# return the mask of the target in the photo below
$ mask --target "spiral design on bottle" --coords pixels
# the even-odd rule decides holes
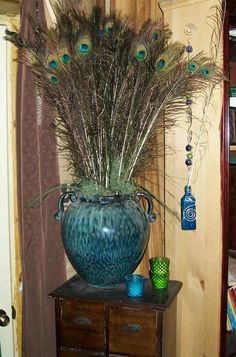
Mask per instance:
[[[196,218],[196,210],[195,205],[194,205],[187,207],[184,211],[184,219],[186,219],[186,220],[191,222],[195,220]]]
[[[195,25],[193,23],[189,23],[185,25],[184,32],[187,36],[191,36],[195,34],[197,29]]]

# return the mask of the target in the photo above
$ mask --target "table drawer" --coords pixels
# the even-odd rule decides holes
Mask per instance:
[[[59,351],[58,357],[105,357],[105,354],[103,353],[97,353],[89,352],[77,351],[79,352],[67,350],[62,350],[64,351]]]
[[[93,350],[99,352],[104,352],[104,330],[105,326],[104,317],[104,307],[103,303],[93,302],[72,301],[68,300],[61,300],[60,305],[60,329],[59,333],[60,345],[75,348],[87,350]]]
[[[157,357],[161,356],[161,312],[157,312],[156,310],[144,310],[125,307],[109,306],[107,311],[108,319],[108,347],[110,355],[126,355],[132,357]]]

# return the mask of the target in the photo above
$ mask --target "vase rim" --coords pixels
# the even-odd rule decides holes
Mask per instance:
[[[135,193],[133,194],[125,194],[115,193],[113,194],[95,195],[89,196],[85,196],[87,195],[80,194],[79,197],[80,202],[99,203],[101,203],[116,202],[131,199],[135,199],[136,195]]]

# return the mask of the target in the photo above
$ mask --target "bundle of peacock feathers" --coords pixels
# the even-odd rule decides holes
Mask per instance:
[[[171,41],[171,31],[163,21],[155,22],[149,21],[136,33],[128,21],[114,14],[110,16],[103,16],[99,8],[94,8],[91,16],[87,16],[80,6],[67,7],[61,3],[54,7],[57,22],[53,28],[47,29],[41,27],[31,19],[34,41],[29,41],[19,33],[7,31],[6,38],[19,47],[19,58],[31,71],[44,99],[56,110],[55,128],[60,140],[60,148],[67,157],[68,166],[76,182],[80,183],[80,190],[86,194],[89,188],[92,193],[120,192],[129,194],[136,189],[134,178],[151,165],[158,152],[158,138],[163,138],[163,132],[178,124],[179,114],[186,111],[186,96],[205,95],[210,85],[214,86],[222,80],[222,71],[212,59],[200,53],[189,58],[186,53],[184,44]]]

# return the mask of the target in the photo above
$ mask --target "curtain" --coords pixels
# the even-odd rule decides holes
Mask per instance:
[[[23,324],[22,328],[23,340],[23,357],[56,357],[56,346],[54,312],[54,301],[47,296],[51,291],[66,280],[64,253],[60,236],[60,227],[54,218],[54,214],[57,209],[57,197],[50,198],[34,208],[29,207],[29,202],[46,189],[59,183],[59,176],[56,146],[56,140],[50,126],[53,121],[53,113],[40,99],[37,95],[37,89],[27,68],[19,63],[17,77],[16,129],[17,141],[17,179],[20,225],[20,230],[22,265],[23,295]],[[23,0],[21,8],[21,32],[27,39],[32,35],[29,25],[28,14],[32,15],[40,23],[45,24],[43,0]]]

